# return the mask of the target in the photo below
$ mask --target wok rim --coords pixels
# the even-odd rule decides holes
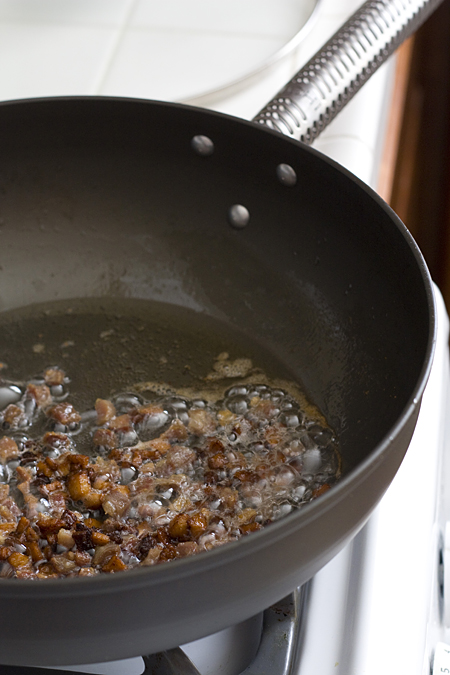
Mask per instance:
[[[231,560],[240,559],[265,548],[267,537],[274,543],[296,532],[320,517],[345,498],[355,488],[365,481],[382,461],[392,442],[401,432],[420,404],[432,368],[437,336],[437,312],[432,280],[425,260],[416,242],[406,226],[388,204],[369,186],[343,166],[313,147],[283,135],[262,125],[238,117],[188,104],[119,96],[56,96],[0,101],[0,108],[33,104],[42,104],[80,102],[135,104],[184,109],[204,115],[221,118],[273,136],[309,153],[339,172],[365,192],[389,217],[391,225],[397,229],[408,247],[420,272],[428,311],[428,337],[421,370],[411,394],[396,422],[380,442],[328,492],[268,526],[247,536],[205,552],[172,561],[168,564],[133,568],[119,574],[101,574],[90,577],[67,577],[52,579],[0,579],[0,595],[6,598],[26,594],[34,598],[77,594],[95,596],[123,591],[130,587],[136,589],[170,581],[172,577],[179,580],[225,564]]]

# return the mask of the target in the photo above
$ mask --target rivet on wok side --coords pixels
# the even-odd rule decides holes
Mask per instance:
[[[199,155],[204,157],[212,155],[214,151],[214,144],[210,138],[204,135],[195,135],[191,140],[191,146],[194,151]]]
[[[236,204],[231,206],[228,212],[228,220],[231,226],[237,229],[242,229],[249,223],[250,215],[248,209],[244,206],[240,204]]]
[[[282,163],[277,166],[276,170],[276,174],[278,179],[280,183],[289,187],[293,187],[297,181],[297,176],[295,171],[289,164]]]

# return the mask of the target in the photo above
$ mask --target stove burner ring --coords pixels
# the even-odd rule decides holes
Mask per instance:
[[[261,640],[256,655],[249,668],[242,671],[249,674],[263,672],[270,662],[272,675],[288,675],[293,672],[299,655],[299,646],[302,642],[304,623],[310,591],[310,581],[263,612]],[[145,668],[141,675],[202,675],[182,649],[178,647],[173,649],[142,657]],[[80,675],[76,671],[49,668],[0,665],[0,675]]]

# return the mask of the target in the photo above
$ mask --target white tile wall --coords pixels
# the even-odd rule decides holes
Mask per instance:
[[[133,0],[0,0],[0,22],[14,22],[20,24],[26,24],[31,23],[43,25],[47,24],[72,25],[83,24],[87,25],[117,27],[122,25],[131,7],[135,4]]]
[[[251,119],[335,31],[359,5],[359,0],[210,0],[43,0],[0,0],[0,100],[41,96],[90,94],[134,96],[167,100],[182,100]],[[371,184],[375,184],[391,69],[384,67],[365,87],[316,142],[318,148],[329,154]],[[301,44],[278,60],[273,58],[303,28]],[[225,86],[240,79],[240,86]]]
[[[285,40],[294,34],[305,22],[314,7],[314,1],[284,0],[229,0],[181,0],[166,0],[162,3],[145,0],[137,0],[129,22],[131,27],[178,29],[184,32],[193,31],[202,31],[220,33],[257,35],[277,37]]]
[[[278,38],[270,36],[227,35],[219,31],[215,33],[203,31],[188,33],[162,27],[158,29],[129,28],[118,45],[115,57],[99,89],[99,94],[134,96],[167,100],[183,100],[224,85],[248,71],[255,68],[266,59],[267,55],[274,53],[283,45],[283,41]],[[173,46],[176,40],[176,52]]]
[[[96,83],[103,71],[105,56],[112,50],[114,43],[113,31],[100,26],[70,25],[18,23],[0,22],[0,90],[2,99],[7,99],[72,94],[95,93]],[[76,58],[82,49],[83,58]]]
[[[166,0],[162,3],[155,0],[0,0],[0,100],[40,95],[91,94],[121,95],[178,100],[214,89],[242,77],[264,63],[294,37],[307,21],[315,6],[315,0],[227,0]]]

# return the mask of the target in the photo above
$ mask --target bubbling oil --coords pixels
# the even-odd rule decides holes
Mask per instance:
[[[102,299],[59,302],[5,313],[0,318],[0,460],[0,495],[10,507],[0,536],[3,540],[3,576],[71,576],[109,572],[157,563],[214,548],[264,527],[323,494],[340,476],[339,444],[330,426],[278,360],[257,343],[217,321],[182,308],[138,300],[116,301]],[[102,419],[98,402],[107,402],[108,415]],[[51,413],[55,410],[78,411],[74,417]],[[38,390],[50,398],[45,404],[39,404]],[[31,543],[24,539],[24,520],[32,538]],[[55,381],[47,376],[49,369],[59,374]]]

